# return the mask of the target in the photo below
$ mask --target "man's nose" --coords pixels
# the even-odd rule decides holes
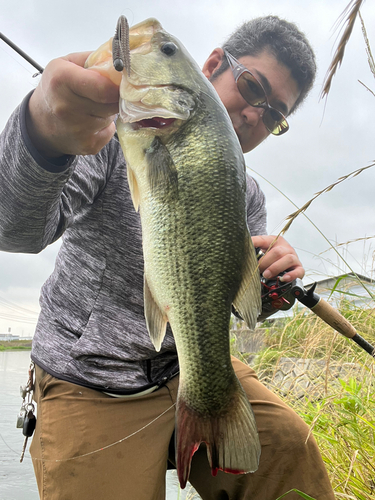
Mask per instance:
[[[242,114],[245,119],[247,124],[249,125],[256,126],[262,118],[263,112],[264,114],[264,109],[259,107],[254,107],[250,105],[248,105],[242,109]]]

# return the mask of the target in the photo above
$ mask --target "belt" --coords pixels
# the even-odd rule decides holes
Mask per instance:
[[[103,391],[102,390],[103,393],[112,397],[121,398],[137,398],[151,393],[158,389],[160,387],[159,385],[155,385],[155,386],[149,388],[137,393],[128,395],[130,394],[123,395],[119,394],[115,394]]]

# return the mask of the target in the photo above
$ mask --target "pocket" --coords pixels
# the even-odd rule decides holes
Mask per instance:
[[[35,365],[35,381],[33,399],[37,404],[39,399],[44,397],[45,388],[48,381],[52,378],[54,378],[43,369],[37,365]]]

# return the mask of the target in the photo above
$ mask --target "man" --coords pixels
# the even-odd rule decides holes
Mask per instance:
[[[114,118],[118,111],[118,88],[102,75],[83,69],[88,52],[54,60],[46,67],[39,85],[14,113],[1,137],[0,202],[0,250],[37,253],[64,234],[54,272],[42,289],[40,317],[33,343],[32,358],[37,364],[35,398],[38,408],[38,420],[31,451],[41,498],[49,500],[99,498],[111,499],[160,500],[165,497],[165,473],[168,458],[173,464],[172,440],[178,383],[177,355],[171,330],[167,331],[161,350],[156,354],[149,338],[143,316],[143,268],[140,222],[133,208],[126,178],[126,166],[115,133]],[[228,111],[244,152],[250,151],[266,138],[276,125],[286,127],[284,120],[302,101],[312,84],[315,72],[315,60],[309,44],[295,26],[270,15],[248,23],[235,32],[222,49],[214,49],[202,70],[211,80]],[[255,372],[233,358],[233,366],[253,406],[262,448],[259,470],[254,474],[236,475],[221,473],[212,478],[203,445],[193,456],[190,480],[204,499],[274,499],[292,488],[297,488],[319,499],[334,499],[333,493],[315,441],[308,437],[308,427],[286,405],[257,381]],[[295,252],[281,237],[261,261],[260,270],[268,278],[288,269],[285,280],[303,277],[304,270]],[[267,250],[275,238],[266,235],[264,197],[255,181],[247,178],[248,222],[255,246]],[[245,66],[245,72],[260,93],[265,89],[268,98],[249,104],[247,92],[236,79],[238,62]],[[240,60],[228,67],[231,56]]]

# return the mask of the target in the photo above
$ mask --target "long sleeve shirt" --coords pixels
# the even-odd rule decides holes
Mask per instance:
[[[161,384],[178,371],[178,359],[173,335],[168,327],[160,352],[156,352],[147,332],[143,308],[143,270],[142,235],[139,215],[134,209],[127,181],[126,163],[116,135],[97,155],[66,157],[55,163],[51,163],[40,155],[29,139],[25,123],[28,96],[10,118],[0,137],[0,251],[38,253],[62,236],[62,241],[53,273],[42,287],[40,300],[41,310],[33,340],[31,358],[41,367],[55,377],[97,389],[122,394],[131,394]],[[247,209],[248,225],[252,235],[266,234],[266,212],[264,195],[255,180],[247,176]]]

